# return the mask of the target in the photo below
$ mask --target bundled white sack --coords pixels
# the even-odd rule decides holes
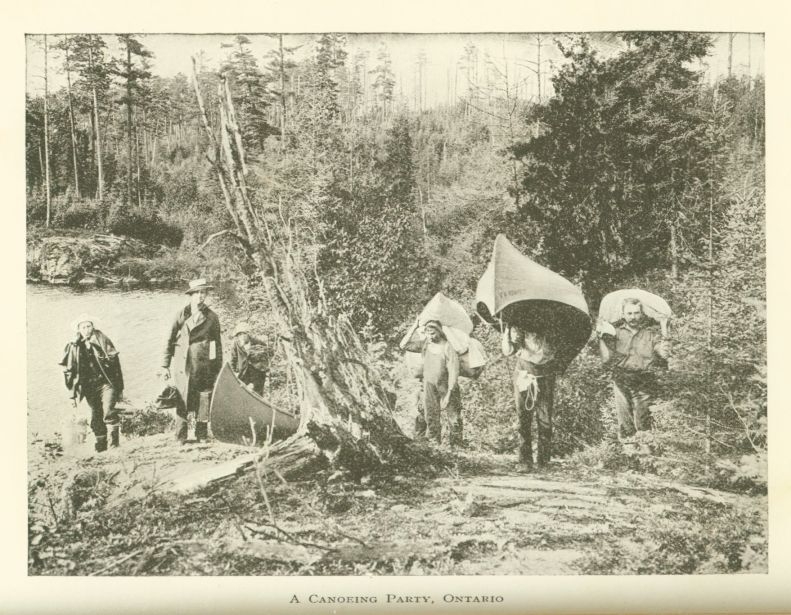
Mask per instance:
[[[460,366],[460,375],[470,378],[478,378],[488,360],[485,350],[480,342],[470,336],[473,329],[473,324],[463,307],[455,301],[446,297],[441,293],[437,293],[424,309],[413,326],[400,342],[400,347],[404,348],[408,345],[412,347],[423,345],[426,338],[422,328],[428,321],[439,321],[444,335],[459,356]],[[422,378],[422,355],[418,352],[405,352],[405,359],[410,375],[415,378]]]
[[[469,337],[468,351],[459,357],[460,365],[460,375],[473,379],[478,378],[482,372],[488,360],[487,354],[481,342],[472,337]]]

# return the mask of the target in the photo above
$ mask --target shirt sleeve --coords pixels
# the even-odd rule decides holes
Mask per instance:
[[[411,352],[422,352],[423,346],[423,340],[413,340],[414,333],[418,328],[418,322],[416,321],[407,332],[399,344],[399,347],[403,350]]]
[[[654,341],[653,350],[656,356],[666,361],[670,358],[671,351],[670,342],[660,334],[656,334]]]
[[[502,334],[501,345],[501,350],[503,355],[507,356],[511,356],[515,351],[515,346],[511,339],[511,327],[505,327]]]
[[[231,347],[230,354],[230,360],[229,360],[232,370],[236,373],[238,373],[238,352],[237,347],[235,342]]]
[[[458,354],[450,343],[451,342],[446,342],[446,348],[445,353],[448,372],[448,391],[451,391],[456,386],[460,370]]]

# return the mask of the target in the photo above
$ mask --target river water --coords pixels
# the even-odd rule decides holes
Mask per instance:
[[[27,371],[28,429],[30,433],[48,434],[58,430],[65,412],[69,412],[68,392],[64,384],[60,362],[66,343],[75,336],[70,323],[82,313],[88,313],[97,319],[97,327],[111,338],[119,352],[125,381],[125,396],[133,406],[139,407],[157,397],[164,385],[156,376],[171,323],[179,308],[188,303],[185,295],[179,292],[139,290],[134,291],[96,290],[81,292],[66,288],[41,285],[27,285]],[[87,418],[89,411],[84,401],[79,409]]]

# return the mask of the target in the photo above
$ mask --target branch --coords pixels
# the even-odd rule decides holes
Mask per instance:
[[[476,110],[491,116],[502,121],[508,121],[508,118],[500,116],[496,114],[490,112],[478,107],[470,102],[466,99],[463,99],[469,106]]]
[[[223,194],[227,209],[239,232],[243,230],[233,206],[231,199],[220,164],[220,148],[216,138],[212,130],[206,113],[202,95],[199,88],[195,56],[192,57],[193,79],[193,85],[203,125],[207,133],[214,152],[214,159],[212,165],[216,171]]]
[[[209,243],[215,239],[224,235],[228,235],[237,241],[242,247],[248,255],[251,254],[251,246],[244,238],[240,236],[232,229],[225,229],[211,234],[201,245],[198,249],[199,253],[203,251]]]

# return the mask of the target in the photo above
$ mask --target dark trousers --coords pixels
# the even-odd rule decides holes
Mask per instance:
[[[84,396],[91,410],[91,420],[90,425],[93,432],[97,439],[107,437],[107,426],[114,427],[120,425],[120,418],[119,413],[115,406],[117,398],[115,389],[108,383],[101,383],[96,385],[87,387],[84,392]]]
[[[208,435],[209,410],[212,390],[202,391],[195,390],[190,392],[189,398],[192,402],[188,409],[182,405],[177,409],[176,416],[176,438],[180,441],[185,441],[188,436],[188,417],[190,412],[194,413],[196,421],[195,428],[195,438],[199,440],[207,439]]]
[[[444,440],[452,446],[461,446],[463,442],[463,426],[461,400],[459,386],[455,387],[451,393],[448,405],[443,411],[440,406],[443,394],[436,384],[424,382],[423,411],[422,416],[418,416],[416,422],[416,437],[427,437],[438,442],[443,440],[442,433],[445,433]]]
[[[552,419],[554,400],[555,375],[538,376],[538,392],[532,403],[528,398],[527,391],[519,391],[518,387],[514,384],[514,393],[519,425],[519,461],[531,466],[533,462],[532,449],[532,421],[535,414],[537,426],[537,461],[539,465],[544,465],[550,461],[551,455]]]
[[[624,373],[615,373],[613,378],[614,386],[616,412],[619,426],[619,437],[624,438],[631,437],[638,431],[650,430],[652,426],[652,419],[650,408],[653,393],[655,389],[655,383],[651,374],[636,373],[632,374]]]

